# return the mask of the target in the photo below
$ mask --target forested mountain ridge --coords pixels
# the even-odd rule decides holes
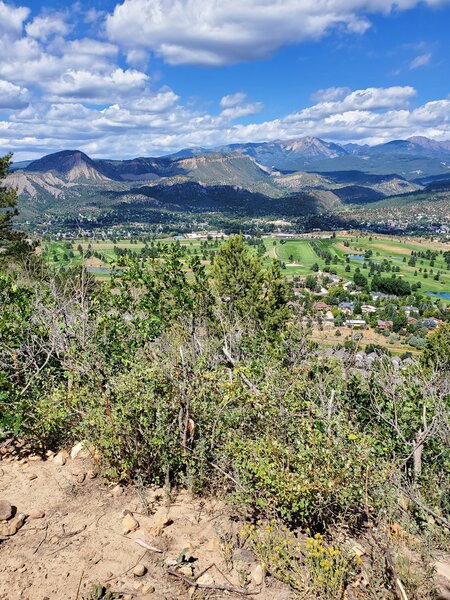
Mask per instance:
[[[243,196],[263,199],[251,209],[259,214],[271,200],[282,199],[282,206],[291,205],[286,214],[302,214],[333,210],[341,205],[370,203],[393,196],[421,191],[428,182],[439,182],[450,177],[450,153],[445,142],[435,142],[421,138],[407,141],[395,141],[377,146],[345,147],[310,137],[295,140],[231,145],[209,150],[194,148],[164,157],[142,157],[124,160],[94,159],[79,150],[64,150],[27,163],[19,163],[6,180],[6,184],[19,190],[22,218],[31,221],[44,215],[65,214],[69,216],[100,213],[107,208],[117,209],[116,202],[145,202],[150,198],[163,196],[167,207],[178,202],[180,186],[184,187],[185,195],[184,204],[190,210],[208,210],[208,203],[197,206],[198,190],[203,189],[203,196],[215,196],[215,189],[226,187],[226,198],[235,197],[231,205],[238,205]],[[274,215],[280,213],[276,203],[272,202]],[[214,200],[215,210],[224,208]]]

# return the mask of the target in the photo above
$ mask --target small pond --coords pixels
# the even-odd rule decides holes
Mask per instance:
[[[450,300],[450,292],[426,292],[426,295],[433,296],[442,299]]]
[[[365,260],[365,256],[362,254],[348,254],[347,256],[352,260],[364,261]]]

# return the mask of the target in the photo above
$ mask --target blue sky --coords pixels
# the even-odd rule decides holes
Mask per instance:
[[[396,0],[263,0],[124,0],[121,4],[108,0],[66,3],[51,1],[0,2],[0,152],[14,151],[17,160],[35,157],[65,148],[78,148],[93,156],[126,157],[163,154],[189,146],[216,146],[224,143],[292,138],[311,135],[340,143],[352,142],[373,144],[421,134],[436,139],[450,139],[450,2],[446,0]]]

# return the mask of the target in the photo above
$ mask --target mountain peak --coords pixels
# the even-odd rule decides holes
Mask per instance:
[[[47,155],[40,159],[32,162],[26,167],[25,171],[40,172],[44,172],[53,171],[63,176],[69,181],[73,181],[81,179],[94,180],[104,180],[109,178],[95,162],[88,156],[80,150],[66,150]]]
[[[289,140],[280,140],[280,144],[287,150],[306,157],[315,157],[334,158],[338,156],[346,155],[347,151],[343,147],[331,142],[327,142],[319,138],[311,136],[307,136]]]
[[[432,152],[450,152],[450,141],[438,141],[428,138],[424,136],[411,136],[407,141],[419,146]]]

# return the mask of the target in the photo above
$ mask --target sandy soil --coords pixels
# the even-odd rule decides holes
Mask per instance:
[[[185,492],[174,494],[169,500],[162,489],[113,486],[97,476],[90,458],[80,455],[61,464],[61,455],[44,459],[0,449],[0,513],[4,508],[4,499],[12,505],[15,516],[0,523],[0,600],[94,600],[93,588],[100,584],[123,600],[232,599],[246,596],[219,588],[244,589],[254,592],[257,600],[292,600],[299,597],[277,580],[262,574],[261,567],[254,556],[242,543],[239,533],[242,525],[220,500],[194,498]],[[441,599],[450,600],[450,563],[448,557],[442,557],[435,567],[441,583]],[[23,526],[14,534],[6,536],[6,528],[21,515],[26,515]],[[192,586],[194,580],[208,588]]]
[[[261,585],[261,570],[254,556],[245,548],[235,549],[241,525],[233,519],[228,508],[216,499],[196,499],[183,492],[168,500],[161,489],[114,488],[95,475],[95,468],[89,458],[68,459],[65,465],[58,465],[59,459],[22,458],[16,454],[2,456],[0,462],[0,500],[7,500],[15,507],[16,515],[27,514],[24,525],[13,535],[0,537],[0,600],[91,600],[93,586],[100,583],[127,599],[169,600],[185,598],[240,598],[244,596],[224,591],[196,588],[168,572],[175,569],[178,574],[192,579],[210,567],[198,581],[206,585],[240,587],[246,585],[249,590],[261,591],[256,598],[263,600],[289,600],[295,596],[279,582],[267,576]],[[124,520],[131,516],[139,523],[138,529],[124,533]],[[183,553],[192,560],[187,563],[177,564],[177,558]],[[145,550],[141,542],[161,551]],[[0,523],[0,533],[5,526],[10,520]],[[138,576],[138,569],[145,570],[145,575]]]

